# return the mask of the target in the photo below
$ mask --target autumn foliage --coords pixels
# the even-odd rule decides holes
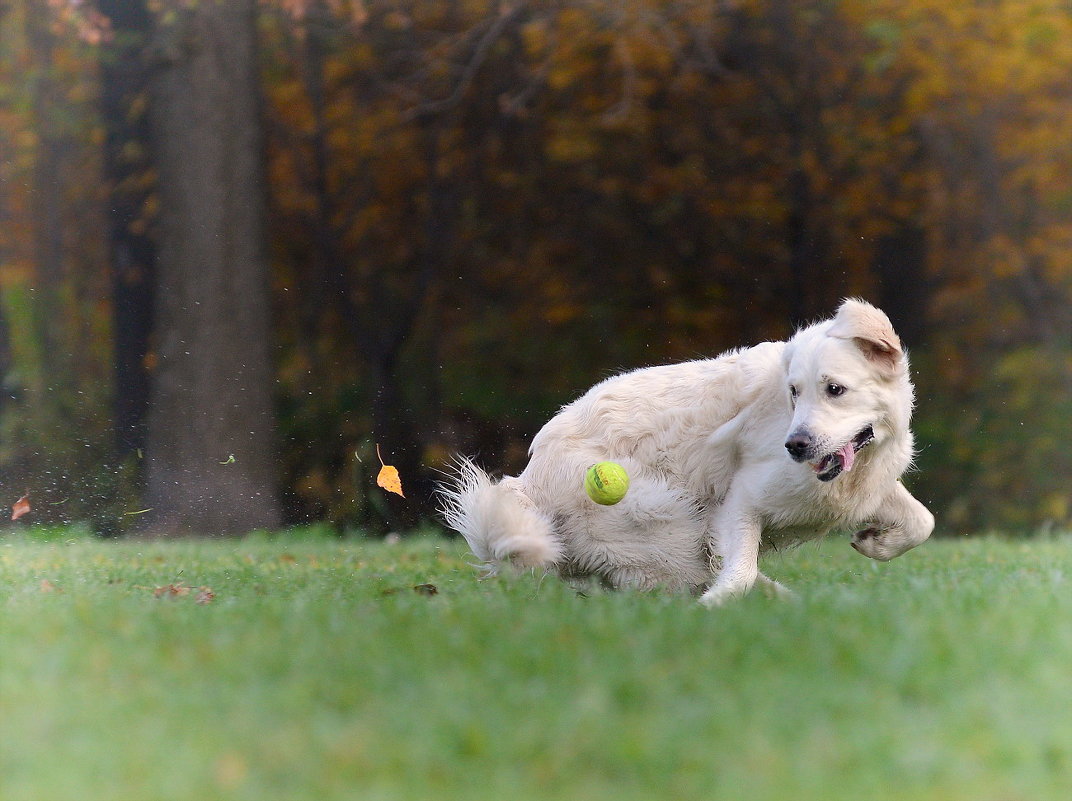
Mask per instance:
[[[426,514],[429,479],[452,451],[477,452],[493,468],[517,469],[531,433],[560,405],[612,370],[708,354],[790,332],[791,326],[824,315],[845,295],[863,295],[887,309],[911,351],[918,391],[919,495],[934,507],[944,531],[1066,524],[1072,519],[1067,441],[1072,408],[1072,14],[1057,0],[950,3],[939,0],[814,3],[783,0],[591,2],[264,0],[260,23],[269,180],[282,491],[290,518],[373,525]],[[34,489],[35,513],[70,495],[57,514],[111,517],[137,489],[137,465],[114,458],[109,437],[110,287],[98,220],[105,212],[95,68],[108,28],[56,2],[5,3],[0,81],[25,102],[0,104],[0,169],[5,186],[0,231],[0,482]],[[377,489],[377,439],[406,482],[407,501]],[[50,200],[43,166],[58,158],[61,192]],[[155,213],[151,190],[138,223],[151,232]]]

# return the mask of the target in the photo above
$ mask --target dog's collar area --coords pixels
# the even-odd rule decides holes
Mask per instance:
[[[825,456],[818,462],[812,465],[817,477],[820,481],[829,482],[844,472],[851,470],[857,453],[872,442],[875,436],[873,426],[869,424],[859,432],[853,439],[837,450]]]

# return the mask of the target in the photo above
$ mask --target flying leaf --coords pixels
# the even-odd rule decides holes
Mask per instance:
[[[381,468],[376,481],[377,485],[389,492],[405,497],[402,489],[400,476],[398,470],[393,466],[385,464],[380,453],[379,445],[377,443],[376,448],[377,456],[381,463]]]
[[[31,511],[31,506],[29,500],[29,494],[27,493],[18,499],[12,507],[13,510],[11,520],[13,521],[18,519]]]

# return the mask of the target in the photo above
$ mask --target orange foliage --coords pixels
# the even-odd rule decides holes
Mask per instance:
[[[908,329],[910,344],[927,343],[943,380],[966,391],[984,381],[988,350],[963,343],[984,341],[997,350],[1054,339],[1067,319],[1072,268],[1069,209],[1072,25],[1059,0],[1005,0],[983,6],[926,0],[800,4],[759,0],[714,4],[654,0],[556,5],[497,2],[395,4],[371,1],[360,4],[360,26],[344,26],[330,39],[299,36],[300,47],[275,46],[270,96],[274,116],[293,137],[273,139],[271,165],[281,238],[331,242],[319,268],[306,251],[283,260],[280,280],[290,286],[331,262],[343,277],[329,283],[346,301],[318,309],[319,335],[349,340],[347,316],[395,318],[417,294],[428,301],[405,336],[444,367],[437,380],[448,405],[492,422],[538,420],[601,372],[639,363],[692,356],[788,331],[785,321],[822,314],[843,294],[865,294],[890,306]],[[317,360],[307,338],[293,350],[296,390]],[[362,334],[348,347],[358,363],[383,340]],[[283,309],[293,320],[312,319],[293,293]],[[566,359],[548,358],[546,342],[576,343]],[[305,2],[346,21],[348,9]],[[593,321],[614,335],[590,342]]]

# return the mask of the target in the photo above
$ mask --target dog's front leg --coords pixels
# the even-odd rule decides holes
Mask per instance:
[[[853,535],[851,545],[861,554],[880,561],[889,561],[927,540],[933,530],[935,521],[931,512],[920,502],[898,481],[875,515],[875,521],[867,528]]]
[[[759,578],[758,561],[761,532],[761,527],[758,521],[745,514],[722,514],[713,521],[712,540],[716,555],[721,561],[721,566],[713,584],[701,597],[700,602],[709,607],[718,606],[730,599],[748,593]]]

